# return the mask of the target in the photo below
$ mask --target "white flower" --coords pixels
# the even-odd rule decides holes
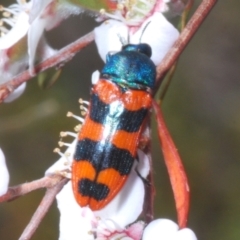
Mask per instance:
[[[32,70],[36,56],[36,52],[37,48],[45,30],[50,30],[58,25],[61,21],[65,19],[72,14],[80,14],[80,8],[68,3],[64,0],[60,1],[50,0],[34,0],[27,2],[23,0],[17,0],[17,4],[13,4],[7,8],[2,7],[1,9],[5,12],[7,17],[4,18],[0,21],[12,29],[8,30],[5,26],[0,28],[4,36],[0,38],[0,50],[10,48],[26,35],[28,36],[27,43],[28,47],[29,61],[29,65]],[[45,51],[40,58],[44,58],[49,51]]]
[[[28,35],[28,46],[29,62],[30,70],[33,71],[32,67],[33,67],[34,62],[38,44],[45,30],[50,30],[55,27],[58,26],[61,21],[67,18],[71,15],[75,14],[79,14],[82,10],[80,8],[63,0],[56,1],[54,0],[32,0],[32,7],[30,11],[30,16],[29,21],[30,25]],[[42,57],[44,58],[48,56]]]
[[[81,208],[77,203],[74,198],[72,189],[71,182],[68,182],[57,196],[57,205],[60,211],[59,240],[77,240],[81,239],[88,240],[94,239],[92,230],[93,228],[94,216],[90,209],[86,208]]]
[[[0,13],[2,12],[3,17],[0,21],[0,84],[5,83],[15,76],[29,67],[30,72],[34,75],[34,64],[47,58],[57,52],[51,48],[47,43],[43,35],[45,30],[49,30],[58,25],[60,21],[72,14],[77,14],[81,12],[79,8],[64,1],[46,0],[34,0],[28,2],[24,0],[17,0],[16,4],[11,5],[7,8],[0,6]],[[10,95],[6,100],[6,102],[12,101],[24,91],[26,85],[24,83]]]
[[[167,219],[158,219],[153,221],[144,229],[142,240],[159,240],[197,240],[197,238],[193,231],[189,228],[179,229],[178,225],[172,221]]]
[[[101,57],[105,62],[107,53],[113,51],[120,51],[122,46],[121,40],[124,39],[125,41],[129,38],[129,42],[137,44],[141,42],[142,43],[146,43],[150,45],[152,49],[152,56],[151,58],[156,66],[160,63],[168,51],[177,39],[179,35],[178,30],[169,22],[166,19],[161,13],[155,13],[146,20],[136,32],[132,33],[127,25],[121,22],[114,20],[109,20],[105,22],[94,30],[95,34],[95,39],[98,50]]]
[[[7,49],[14,45],[17,42],[26,35],[29,27],[28,17],[28,13],[27,13],[30,9],[32,4],[21,1],[18,1],[18,4],[14,4],[9,6],[8,8],[3,8],[5,7],[1,6],[0,9],[3,13],[3,17],[1,20],[1,28],[0,49]]]
[[[9,175],[8,170],[6,164],[5,157],[0,147],[0,196],[4,195],[7,191],[8,189],[9,179]]]
[[[27,53],[26,40],[26,36],[29,26],[28,19],[28,15],[25,11],[30,7],[29,3],[14,4],[7,8],[0,6],[0,10],[2,13],[3,17],[0,21],[0,31],[1,35],[0,40],[0,84],[6,83],[10,79],[21,71],[25,70],[28,64]],[[4,101],[9,102],[21,95],[25,88],[26,84],[22,84]]]
[[[11,93],[4,101],[6,103],[12,102],[13,101],[22,95],[22,94],[25,90],[26,86],[26,82],[25,82],[23,83],[19,86],[19,87],[14,90],[15,91]]]

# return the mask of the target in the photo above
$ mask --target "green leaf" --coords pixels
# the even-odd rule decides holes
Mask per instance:
[[[48,70],[43,72],[39,74],[37,78],[38,78],[38,83],[41,89],[47,89],[51,87],[59,78],[61,74],[62,70],[63,69],[58,69],[58,70],[51,68],[52,69],[48,69]]]

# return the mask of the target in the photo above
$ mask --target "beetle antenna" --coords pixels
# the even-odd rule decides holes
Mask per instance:
[[[148,26],[151,22],[150,20],[144,27],[142,33],[140,37],[139,43],[141,43],[142,38],[145,31]]]
[[[119,34],[117,34],[120,42],[121,42],[122,46],[123,46],[127,45],[128,41],[127,43],[126,39]]]
[[[127,40],[127,44],[130,44],[130,35],[128,30]]]

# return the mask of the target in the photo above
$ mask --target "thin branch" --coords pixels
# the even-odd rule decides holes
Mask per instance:
[[[157,66],[157,79],[156,88],[157,90],[162,80],[168,71],[176,61],[179,56],[185,48],[200,26],[204,20],[210,12],[214,5],[216,4],[217,0],[203,0],[196,11],[191,18],[175,43],[161,63]]]
[[[168,88],[171,82],[176,70],[178,61],[177,63],[177,60],[171,67],[168,71],[168,75],[161,84],[161,86],[160,91],[157,92],[158,96],[156,96],[157,101],[160,106],[168,90]],[[194,0],[189,0],[186,6],[185,5],[185,9],[181,16],[180,24],[179,28],[180,32],[182,32],[186,25],[188,15],[190,10],[191,10]]]
[[[58,66],[62,63],[65,63],[71,60],[74,55],[83,48],[87,46],[89,44],[94,40],[94,34],[95,33],[91,32],[80,38],[74,42],[70,44],[58,51],[58,53],[35,66],[35,74],[37,74],[44,71],[49,68]],[[12,92],[20,85],[25,82],[29,80],[33,77],[30,72],[29,73],[28,69],[15,77],[11,80],[4,84],[0,85],[0,103]]]
[[[45,195],[42,200],[27,226],[20,237],[19,240],[30,240],[33,235],[44,217],[48,211],[50,207],[55,199],[56,196],[67,182],[69,180],[65,178],[64,178],[54,186],[52,188],[48,188]]]
[[[20,197],[33,191],[42,188],[50,188],[54,186],[59,183],[62,179],[64,179],[65,178],[60,175],[54,175],[50,176],[46,176],[40,179],[27,183],[22,184],[17,186],[11,187],[10,187],[5,195],[0,196],[0,203],[3,202],[14,200],[16,198]]]

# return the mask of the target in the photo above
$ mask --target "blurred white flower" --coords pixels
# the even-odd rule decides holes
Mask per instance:
[[[28,14],[25,12],[30,9],[30,4],[25,2],[17,4],[13,4],[7,8],[0,6],[0,11],[3,17],[0,21],[0,76],[0,84],[5,83],[18,73],[26,69],[28,65],[27,51],[26,36],[29,26],[28,19]],[[4,102],[9,102],[17,98],[24,91],[26,84],[23,84],[11,94],[9,96]]]
[[[186,0],[131,0],[127,1],[123,0],[117,0],[107,6],[106,5],[106,9],[101,9],[100,12],[103,16],[98,19],[101,20],[107,17],[111,19],[115,19],[124,23],[129,27],[139,27],[144,21],[155,13],[163,13],[169,17],[173,17],[182,13],[184,9],[187,2]],[[86,2],[83,4],[87,6]]]
[[[148,224],[143,233],[143,235],[142,240],[151,240],[155,239],[168,240],[197,240],[197,238],[193,231],[189,228],[179,229],[178,225],[172,221],[167,219],[157,219]]]
[[[38,45],[39,42],[45,30],[50,30],[59,25],[61,21],[67,18],[71,15],[75,15],[80,13],[81,9],[65,0],[40,0],[42,1],[36,0],[32,0],[32,7],[29,14],[29,21],[30,25],[28,35],[28,44],[29,64],[31,72],[33,66]],[[45,51],[46,56],[43,56],[43,58],[47,58],[49,53]]]
[[[0,45],[0,49],[7,49],[14,45],[17,42],[26,35],[29,27],[28,17],[28,13],[31,8],[32,4],[24,1],[18,1],[18,3],[16,4],[11,5],[7,8],[0,6],[0,10],[2,13],[3,18],[0,20],[1,22],[1,26],[0,30],[1,32]]]
[[[178,30],[160,13],[155,13],[146,20],[136,32],[130,32],[129,27],[125,24],[121,22],[114,20],[109,20],[105,22],[98,27],[94,29],[95,35],[95,39],[99,54],[104,61],[106,60],[106,56],[108,52],[120,51],[122,46],[122,39],[126,40],[129,39],[129,43],[133,43],[137,44],[141,42],[142,43],[146,43],[150,45],[152,49],[152,56],[151,58],[156,66],[160,63],[168,51],[172,46],[177,39],[179,35]]]
[[[2,13],[2,17],[0,20],[0,85],[7,82],[16,75],[28,68],[34,76],[34,64],[47,58],[57,52],[48,45],[43,35],[45,30],[49,30],[55,27],[64,19],[73,14],[79,14],[81,9],[64,1],[46,0],[39,1],[39,0],[28,1],[22,0],[17,0],[16,4],[11,5],[7,8],[0,5],[0,13]],[[24,90],[26,85],[24,83],[10,95],[4,102],[9,102],[20,96]]]
[[[6,164],[5,157],[2,150],[1,149],[0,147],[0,196],[4,195],[6,193],[8,189],[9,179],[9,175],[8,170]]]
[[[88,208],[81,208],[76,202],[73,194],[71,182],[68,182],[63,188],[56,198],[57,200],[57,205],[60,212],[59,235],[59,240],[77,240],[81,239],[88,240],[94,239],[93,231],[92,233],[95,218],[93,212]]]
[[[22,94],[25,90],[26,86],[26,82],[25,82],[23,83],[19,86],[19,87],[14,90],[15,91],[11,93],[4,101],[6,103],[12,102],[13,101],[22,95]]]
[[[164,12],[168,10],[168,8],[167,3],[171,0],[151,0],[153,1],[145,0],[140,0],[130,1],[118,0],[117,9],[112,14],[106,13],[102,11],[108,18],[119,20],[128,26],[137,26],[141,25],[144,21],[154,13],[157,12]]]

